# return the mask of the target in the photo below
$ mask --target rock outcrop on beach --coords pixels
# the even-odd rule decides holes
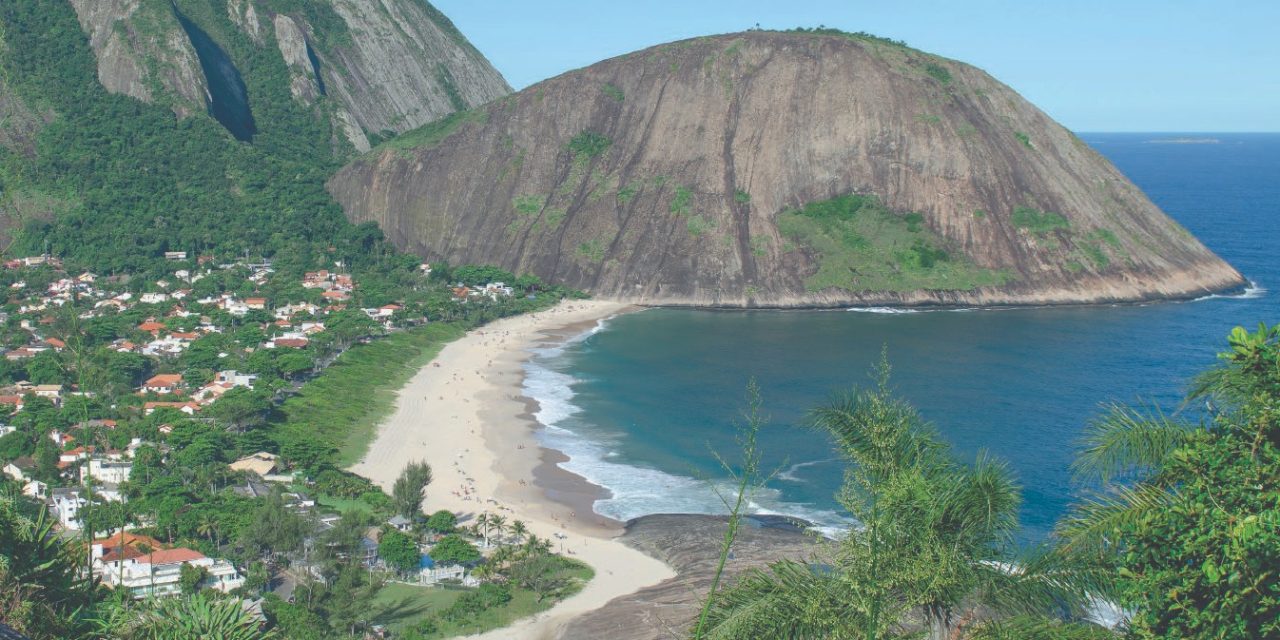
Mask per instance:
[[[625,544],[665,562],[678,573],[676,577],[612,601],[603,608],[576,618],[565,627],[560,636],[561,640],[583,640],[605,638],[612,640],[664,640],[684,636],[695,617],[712,580],[727,522],[726,517],[683,514],[660,514],[642,517],[628,522],[622,540]],[[759,516],[746,519],[734,543],[733,556],[726,565],[726,576],[732,577],[748,569],[760,567],[783,558],[806,561],[819,547],[821,539],[797,526],[787,517]]]
[[[881,39],[856,34],[749,32],[675,42],[615,58],[551,79],[472,111],[416,129],[356,160],[330,180],[329,189],[354,222],[375,221],[398,246],[432,260],[495,264],[606,297],[649,304],[782,307],[863,304],[1007,304],[1082,303],[1192,297],[1242,286],[1244,279],[1165,214],[1104,158],[1025,99],[978,68]]]
[[[226,76],[234,82],[249,74],[276,74],[283,58],[291,94],[299,102],[316,107],[358,151],[367,151],[373,142],[462,110],[481,105],[511,92],[505,80],[440,11],[421,0],[320,0],[304,2],[275,2],[268,0],[227,0],[225,15],[209,3],[190,0],[70,0],[97,59],[99,81],[110,91],[169,106],[181,117],[213,109],[217,117],[222,84],[214,76]],[[207,36],[210,46],[201,46],[201,39]]]

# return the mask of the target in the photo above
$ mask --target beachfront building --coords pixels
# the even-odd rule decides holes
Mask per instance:
[[[135,599],[151,596],[162,597],[180,594],[181,566],[188,565],[205,569],[207,576],[198,588],[212,588],[225,593],[244,585],[244,579],[233,564],[225,560],[206,557],[198,551],[185,548],[159,549],[146,545],[132,543],[118,544],[115,536],[93,542],[93,573],[106,587],[127,589]]]

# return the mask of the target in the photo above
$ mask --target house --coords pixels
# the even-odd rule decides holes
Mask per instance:
[[[117,485],[129,480],[132,468],[132,463],[124,460],[113,460],[94,457],[89,459],[87,464],[80,466],[80,476],[83,481],[91,476],[96,484],[108,484]]]
[[[87,503],[80,489],[72,488],[56,488],[51,491],[50,499],[52,510],[57,517],[62,527],[68,530],[79,530],[81,525],[79,517],[79,512]]]
[[[187,252],[183,251],[165,251],[164,254],[164,259],[172,261],[182,261],[187,259]]]
[[[349,300],[350,296],[344,292],[336,290],[328,290],[323,293],[322,297],[330,301],[344,301]]]
[[[159,409],[165,408],[169,408],[177,410],[188,415],[193,415],[200,409],[200,405],[194,402],[159,402],[153,401],[144,403],[144,415],[150,415]],[[164,431],[164,424],[160,427],[161,433],[168,433],[172,431],[172,426],[169,426],[169,431]]]
[[[229,465],[229,468],[234,471],[249,471],[261,476],[265,476],[270,474],[276,470],[278,463],[278,456],[267,452],[258,452],[239,459]]]
[[[264,346],[267,348],[288,348],[299,349],[306,348],[309,344],[309,339],[305,337],[281,337],[267,342]]]
[[[15,413],[22,410],[24,403],[24,399],[22,395],[0,395],[0,405],[7,405],[15,407]]]
[[[162,395],[174,393],[184,380],[182,374],[158,374],[146,381],[143,386],[143,391]]]
[[[263,483],[252,480],[248,480],[243,486],[232,487],[232,491],[236,494],[248,498],[256,498],[265,497],[271,494],[271,490],[270,486]]]
[[[388,520],[386,523],[398,531],[406,532],[412,529],[412,521],[398,514]]]
[[[245,387],[251,389],[258,378],[257,374],[244,374],[240,373],[235,370],[223,370],[215,374],[214,382],[218,384],[227,385],[233,387]]]
[[[259,297],[252,297],[244,299],[244,304],[251,310],[265,310],[267,305],[267,299]]]
[[[29,480],[37,467],[35,460],[31,457],[27,456],[22,456],[3,466],[3,473],[13,479],[19,481]]]
[[[423,585],[434,585],[444,581],[456,581],[461,583],[465,586],[479,586],[479,580],[466,574],[466,569],[459,565],[452,565],[440,567],[431,563],[429,557],[425,557],[425,566],[421,567],[419,573],[419,582]]]
[[[61,351],[66,348],[66,343],[62,340],[58,338],[54,337],[45,338],[45,342],[52,347],[56,351]]]
[[[150,333],[154,336],[167,329],[167,328],[164,324],[157,322],[153,319],[149,319],[141,324],[136,328],[140,331]]]
[[[26,496],[42,500],[48,498],[48,485],[38,480],[30,480],[23,485],[22,493]]]
[[[198,587],[203,588],[212,588],[225,593],[244,585],[245,581],[233,564],[225,560],[209,558],[197,551],[185,548],[151,550],[146,554],[123,551],[115,562],[95,562],[94,573],[105,586],[114,589],[118,588],[127,589],[134,598],[173,596],[181,593],[180,581],[183,564],[205,569],[207,577]],[[94,553],[99,553],[96,543]],[[106,558],[105,551],[100,554]]]
[[[55,406],[60,404],[62,396],[63,386],[59,384],[55,385],[36,385],[31,388],[31,392],[37,396],[51,400]]]
[[[143,304],[159,304],[167,301],[170,297],[165,293],[151,292],[149,293],[144,293],[139,297],[139,302]]]

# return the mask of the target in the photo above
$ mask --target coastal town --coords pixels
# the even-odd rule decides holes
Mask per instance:
[[[357,278],[340,267],[281,275],[268,259],[223,261],[171,251],[159,277],[104,276],[85,271],[67,272],[59,259],[45,255],[6,260],[0,279],[8,295],[0,315],[3,337],[0,376],[0,465],[6,485],[46,507],[50,533],[86,550],[86,571],[102,586],[142,600],[213,591],[240,598],[246,608],[265,622],[263,607],[291,607],[301,589],[314,600],[317,588],[343,578],[364,583],[371,598],[388,582],[406,589],[439,589],[463,602],[436,624],[465,624],[470,617],[510,597],[504,572],[551,555],[551,539],[538,538],[520,521],[485,512],[461,522],[454,512],[421,513],[422,480],[416,502],[401,503],[374,484],[335,466],[334,452],[302,432],[291,439],[280,435],[289,419],[289,398],[306,397],[308,382],[322,378],[349,351],[429,330],[434,318],[464,324],[469,316],[496,317],[560,298],[560,291],[542,291],[536,280],[518,279],[491,268],[458,268],[446,282],[425,263],[416,268],[400,299],[364,294]],[[583,576],[579,566],[538,560],[546,577],[529,583],[540,599],[570,588]],[[349,610],[353,623],[383,636],[388,632],[371,622],[372,610]]]

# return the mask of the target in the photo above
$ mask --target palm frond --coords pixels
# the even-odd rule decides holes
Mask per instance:
[[[1126,528],[1136,526],[1148,514],[1166,508],[1176,500],[1177,494],[1173,489],[1143,483],[1132,488],[1114,487],[1111,494],[1092,494],[1079,504],[1061,521],[1055,535],[1062,540],[1062,546],[1065,551],[1073,554],[1099,552],[1113,547],[1120,532]]]
[[[1158,471],[1172,451],[1183,445],[1194,433],[1198,426],[1168,418],[1157,409],[1145,413],[1120,405],[1112,405],[1105,416],[1092,422],[1086,430],[1081,442],[1082,449],[1072,467],[1079,478],[1100,480],[1105,483],[1114,478],[1127,476],[1147,471]]]
[[[1020,616],[1006,619],[987,621],[976,626],[965,636],[969,640],[1115,640],[1121,636],[1105,628],[1088,622],[1064,622],[1056,619],[1031,616]]]

